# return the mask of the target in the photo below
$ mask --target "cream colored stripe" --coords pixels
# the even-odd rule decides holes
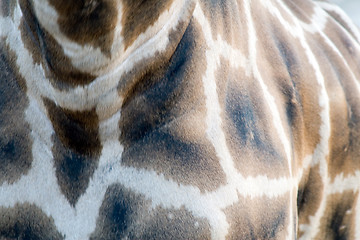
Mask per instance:
[[[360,171],[355,171],[354,175],[350,175],[344,178],[344,177],[343,173],[340,174],[336,176],[333,182],[329,184],[328,190],[327,193],[329,195],[331,194],[342,193],[346,191],[353,191],[355,192],[359,190],[360,186]]]
[[[331,18],[330,19],[326,12],[325,13],[323,9],[316,7],[315,12],[311,17],[311,24],[310,24],[304,22],[300,22],[305,31],[311,33],[315,33],[319,34],[337,55],[342,59],[343,63],[346,67],[354,83],[359,94],[358,95],[360,99],[360,82],[355,78],[354,70],[350,68],[348,63],[345,59],[343,55],[339,50],[334,43],[323,31],[328,20],[332,21],[331,23],[335,24],[344,31],[343,33],[351,40],[353,45],[356,49],[354,50],[360,52],[360,41],[356,41],[350,33],[342,26]],[[318,5],[322,7],[326,10],[332,10],[334,11],[339,10],[338,7],[328,3],[322,2],[317,2]],[[360,36],[360,34],[357,28],[355,31]],[[316,25],[317,22],[323,23],[319,25]],[[346,16],[341,17],[347,17]]]
[[[245,11],[246,17],[248,24],[248,31],[249,37],[248,41],[249,47],[250,60],[254,76],[259,82],[265,97],[267,103],[272,114],[273,119],[273,124],[276,130],[283,145],[286,156],[288,163],[289,175],[292,179],[293,176],[292,171],[292,167],[291,146],[288,138],[283,127],[281,118],[273,96],[272,96],[267,87],[257,66],[257,54],[256,47],[257,39],[256,30],[253,23],[253,19],[251,13],[250,4],[245,4]],[[289,218],[289,223],[287,229],[288,234],[287,239],[291,240],[296,236],[293,236],[294,231],[293,226],[294,228],[293,205],[293,201],[294,193],[293,195],[294,188],[291,188],[290,190],[288,218]],[[281,187],[285,187],[285,185]]]
[[[248,42],[249,46],[250,62],[252,68],[252,72],[254,76],[259,82],[262,90],[264,94],[265,99],[271,112],[273,124],[278,134],[284,149],[288,163],[289,174],[292,178],[292,167],[291,146],[288,137],[285,130],[283,126],[283,122],[280,116],[280,114],[274,99],[265,83],[261,74],[257,66],[257,46],[256,48],[257,39],[256,30],[253,24],[253,20],[250,12],[250,5],[245,4],[245,13],[247,18],[249,33],[249,37]]]
[[[31,55],[21,41],[21,33],[17,30],[20,23],[21,11],[18,6],[15,10],[14,24],[9,18],[0,18],[2,22],[0,32],[1,36],[8,36],[8,40],[10,47],[17,55],[21,73],[29,79],[29,86],[36,95],[40,97],[47,97],[62,107],[72,110],[89,110],[95,107],[99,101],[98,113],[101,113],[104,106],[110,102],[117,103],[119,97],[115,94],[117,87],[122,76],[133,69],[138,62],[148,59],[150,61],[154,55],[166,50],[169,42],[169,34],[179,22],[189,17],[189,6],[193,0],[186,0],[185,2],[181,1],[175,1],[170,11],[165,13],[160,19],[166,19],[167,24],[156,33],[156,35],[149,39],[142,35],[135,42],[133,47],[129,47],[127,54],[121,55],[121,59],[112,59],[113,65],[110,70],[97,78],[91,83],[83,87],[79,86],[69,90],[60,91],[52,86],[46,77],[44,71],[41,66],[32,64],[33,62]],[[43,7],[38,1],[37,4],[41,5],[37,10],[45,14],[52,14],[54,10],[50,7],[45,5]],[[141,45],[136,48],[131,50],[136,45]],[[114,109],[119,104],[113,104]],[[179,3],[183,4],[178,9]],[[149,32],[154,31],[150,29]]]
[[[14,185],[3,184],[0,188],[0,206],[13,206],[17,202],[32,202],[41,207],[48,216],[53,216],[56,224],[63,233],[67,233],[67,239],[77,239],[76,232],[81,233],[83,238],[88,235],[94,227],[94,222],[106,188],[111,184],[118,182],[130,189],[152,200],[153,207],[159,206],[179,208],[183,206],[196,216],[208,219],[212,227],[212,238],[224,239],[228,230],[225,214],[220,210],[236,202],[238,193],[243,196],[260,197],[264,196],[275,197],[292,192],[300,177],[272,179],[262,176],[245,178],[236,171],[221,125],[222,121],[220,117],[221,109],[218,99],[214,74],[218,66],[220,55],[228,57],[232,62],[237,59],[236,67],[242,67],[248,70],[249,64],[245,57],[237,50],[230,47],[220,38],[213,40],[210,27],[198,5],[195,12],[196,18],[201,24],[209,46],[207,56],[209,65],[206,73],[203,78],[207,104],[208,114],[207,124],[208,128],[208,135],[214,146],[228,179],[228,184],[214,192],[203,194],[195,187],[181,185],[151,171],[139,170],[129,167],[120,166],[122,147],[116,139],[118,132],[114,136],[113,140],[103,143],[103,150],[99,165],[84,196],[81,197],[75,209],[71,208],[64,197],[60,194],[52,164],[52,158],[50,148],[43,148],[42,141],[51,142],[50,137],[52,130],[51,125],[42,112],[43,108],[32,95],[36,93],[36,88],[32,88],[37,77],[44,77],[41,67],[34,65],[31,57],[19,41],[20,34],[12,32],[17,28],[19,21],[19,9],[15,9],[18,19],[15,26],[10,19],[0,18],[0,26],[6,26],[0,30],[1,37],[9,34],[8,43],[11,49],[15,49],[18,57],[17,63],[20,67],[20,72],[25,76],[30,87],[28,96],[30,100],[30,105],[26,114],[27,120],[34,131],[32,136],[34,140],[33,153],[36,160],[28,175],[23,177]],[[261,2],[275,15],[287,30],[300,40],[315,71],[318,83],[322,89],[320,93],[319,102],[322,109],[321,114],[322,125],[320,130],[321,140],[314,153],[315,164],[320,164],[321,173],[325,184],[340,190],[345,189],[348,183],[355,184],[358,178],[358,171],[355,178],[339,178],[331,185],[327,176],[326,157],[328,153],[328,144],[330,125],[328,97],[326,91],[323,77],[315,57],[303,36],[303,32],[298,24],[294,26],[284,20],[279,12],[267,1]],[[316,230],[325,205],[326,195],[317,214],[310,219]],[[108,125],[114,126],[112,122],[101,124],[101,137],[111,133],[106,131]],[[358,197],[357,207],[356,224],[360,226],[360,197]],[[299,228],[309,232],[312,227],[303,225]],[[316,235],[316,231],[305,233],[310,238]],[[120,115],[116,115],[111,121],[117,121]],[[262,86],[264,93],[268,92],[266,86]],[[88,209],[93,209],[94,213],[88,214]],[[286,149],[286,137],[282,141]],[[46,83],[41,89],[48,90]],[[224,49],[226,53],[221,53],[220,49]],[[89,226],[84,228],[84,222]],[[249,5],[247,10],[250,15]],[[40,135],[35,134],[40,131]]]
[[[249,72],[250,65],[238,50],[234,49],[230,51],[237,54],[222,55],[222,47],[227,48],[225,43],[223,43],[220,36],[217,36],[217,40],[212,39],[211,27],[205,18],[203,13],[199,7],[196,7],[194,14],[202,27],[209,48],[207,51],[207,70],[203,79],[203,84],[206,98],[207,112],[207,134],[215,149],[221,165],[228,179],[228,185],[221,188],[217,191],[209,194],[214,199],[219,198],[214,195],[220,195],[227,196],[227,198],[222,198],[218,203],[223,209],[239,200],[237,198],[237,193],[243,196],[260,197],[265,195],[275,197],[287,193],[294,188],[294,179],[282,178],[272,180],[264,176],[258,176],[254,178],[250,177],[245,179],[235,168],[232,157],[226,143],[226,139],[222,127],[221,110],[216,89],[216,83],[214,73],[219,66],[220,56],[231,59],[230,64],[233,64],[234,60],[238,60],[240,64],[235,67],[242,67]],[[289,143],[286,151],[290,155]],[[253,38],[248,41],[252,42]]]

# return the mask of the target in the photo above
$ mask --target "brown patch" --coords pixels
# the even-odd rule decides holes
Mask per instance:
[[[259,198],[245,198],[239,196],[239,201],[235,204],[225,209],[225,213],[230,224],[229,232],[226,239],[285,239],[288,233],[287,232],[289,221],[289,198],[284,196],[271,199],[265,197]]]
[[[302,57],[299,51],[299,42],[290,35],[287,31],[277,24],[273,18],[265,23],[254,23],[259,30],[259,44],[257,47],[257,54],[258,66],[264,81],[276,104],[282,122],[281,123],[291,146],[292,169],[294,174],[301,166],[303,158],[305,157],[306,146],[306,142],[304,138],[305,125],[304,118],[304,101],[306,101],[301,94],[301,84],[304,84],[303,73],[299,71]],[[268,105],[264,100],[264,106]],[[279,143],[280,140],[273,140]],[[260,90],[260,85],[256,87]],[[271,114],[268,119],[272,118]],[[276,131],[275,135],[279,135]]]
[[[122,34],[124,38],[125,49],[131,45],[137,38],[141,33],[145,32],[148,27],[152,26],[163,12],[169,9],[173,1],[174,0],[150,0],[144,1],[122,0],[123,8],[122,23],[123,27]]]
[[[305,23],[311,23],[312,19],[311,18],[314,13],[314,4],[312,1],[294,0],[286,0],[288,1],[284,1],[285,5],[288,7],[292,14],[294,14],[297,19]],[[278,9],[282,9],[279,5],[278,8]],[[284,14],[285,14],[285,12],[281,12]]]
[[[202,240],[211,239],[210,224],[204,219],[195,217],[188,211],[183,207],[177,210],[173,209],[166,210],[158,206],[152,213],[152,218],[147,221],[144,225],[144,230],[138,239],[162,239],[166,240],[169,239],[197,239]]]
[[[85,191],[89,182],[90,178],[96,169],[101,150],[101,145],[98,132],[99,122],[95,109],[80,112],[63,109],[48,99],[44,99],[44,103],[46,107],[55,132],[52,139],[54,144],[52,149],[54,158],[58,182],[63,193],[72,205],[75,205],[77,200]]]
[[[4,1],[0,1],[0,16],[9,17],[7,16],[13,17],[14,9],[16,8],[17,4],[17,0],[8,0]]]
[[[272,120],[272,115],[257,79],[246,76],[246,72],[241,69],[234,70],[229,68],[229,64],[221,59],[221,66],[216,71],[217,86],[221,104],[226,106],[225,126],[230,150],[238,165],[238,169],[247,174],[254,175],[261,173],[274,177],[278,177],[280,172],[287,174],[288,168],[284,150]],[[281,123],[292,146],[291,152],[293,170],[298,169],[305,154],[313,151],[318,142],[311,143],[311,150],[306,149],[308,143],[304,141],[304,120],[303,99],[302,90],[298,85],[304,85],[305,81],[311,81],[311,79],[301,79],[309,77],[309,73],[299,67],[303,54],[299,53],[298,43],[286,31],[275,25],[277,20],[268,17],[267,21],[256,21],[255,25],[258,32],[257,61],[263,80],[274,99],[282,121]],[[266,13],[256,12],[255,19],[266,18]],[[310,101],[317,101],[312,95]],[[319,116],[314,118],[320,122]]]
[[[152,86],[147,82],[142,82],[141,79],[144,79],[146,75],[151,73],[160,69],[164,70],[168,66],[170,59],[173,55],[183,37],[184,34],[189,25],[192,19],[190,16],[182,21],[179,21],[177,26],[176,26],[169,32],[168,39],[168,43],[164,51],[160,52],[155,52],[153,55],[138,62],[136,64],[132,69],[124,74],[121,78],[119,82],[118,87],[119,95],[124,96],[124,105],[126,105],[128,100],[135,96],[145,88]],[[193,11],[195,7],[194,3],[189,6],[188,12],[189,16]]]
[[[343,89],[337,81],[328,81],[329,94],[330,100],[330,109],[331,131],[331,135],[329,141],[329,147],[330,151],[329,156],[329,165],[328,170],[331,180],[335,178],[337,174],[342,173],[346,176],[351,173],[353,173],[360,168],[359,160],[360,158],[359,148],[360,148],[359,134],[354,136],[351,132],[351,119],[350,112],[352,108],[346,100]],[[358,132],[360,125],[355,123],[357,126],[355,131]],[[326,77],[327,81],[331,79],[330,77]]]
[[[48,99],[44,99],[44,103],[47,109],[49,118],[53,124],[54,130],[56,135],[64,146],[65,147],[75,151],[80,154],[93,156],[99,154],[101,150],[101,146],[99,138],[98,128],[99,124],[98,116],[97,116],[95,108],[91,110],[79,111],[73,111],[59,107],[55,103]]]
[[[330,119],[331,133],[329,141],[329,174],[331,179],[334,179],[339,173],[343,173],[345,177],[350,174],[354,174],[354,172],[360,169],[360,162],[359,164],[360,155],[359,151],[360,147],[360,97],[355,89],[357,89],[355,81],[349,71],[343,58],[333,51],[324,41],[321,37],[316,35],[310,45],[313,46],[314,53],[320,63],[320,68],[324,77],[329,98],[330,110]],[[354,68],[355,75],[360,73]],[[338,49],[341,51],[347,51],[344,49]],[[351,62],[351,59],[346,60]]]
[[[210,228],[208,223],[201,219],[197,219],[184,209],[176,210],[172,209],[166,210],[160,207],[151,210],[151,201],[146,200],[142,195],[137,195],[117,184],[108,187],[102,205],[99,212],[99,216],[97,220],[97,226],[90,238],[91,240],[100,239],[122,239],[126,238],[131,239],[210,239]]]
[[[321,108],[318,104],[319,99],[318,98],[319,86],[314,84],[308,85],[306,83],[298,87],[300,95],[303,100],[302,105],[303,105],[304,127],[304,149],[303,156],[313,155],[317,145],[320,141],[320,128],[322,124],[321,120],[320,111],[321,113]],[[305,80],[307,75],[308,76],[312,74],[305,74],[304,78],[299,78],[300,81]]]
[[[282,26],[278,19],[268,14],[267,15],[267,21],[254,21],[258,36],[257,55],[259,69],[262,74],[265,83],[274,97],[277,104],[282,119],[287,121],[290,127],[289,131],[295,155],[295,169],[299,168],[302,164],[303,156],[312,155],[320,139],[319,131],[322,123],[320,114],[321,108],[319,105],[319,95],[320,87],[316,79],[314,67],[309,62],[304,49],[298,39],[294,39]],[[259,11],[254,10],[257,19],[264,19]],[[312,39],[311,34],[305,39]]]
[[[6,181],[12,183],[19,179],[23,175],[27,173],[31,167],[32,157],[32,141],[30,133],[31,131],[29,124],[25,120],[25,111],[29,103],[26,94],[26,87],[25,80],[19,75],[19,70],[16,64],[16,55],[9,49],[5,45],[3,39],[0,39],[0,123],[0,184]]]
[[[91,234],[90,238],[91,240],[100,239],[123,239],[128,238],[130,234],[140,233],[137,225],[139,221],[143,220],[147,213],[151,203],[147,201],[141,196],[139,196],[124,188],[120,184],[115,184],[108,187],[105,194],[104,199],[100,208],[95,231]]]
[[[323,196],[324,188],[322,180],[319,171],[319,165],[310,169],[303,174],[298,190],[297,204],[298,208],[298,225],[305,224],[309,224],[309,217],[314,215],[318,209],[321,202]]]
[[[34,205],[25,203],[26,204],[17,204],[12,208],[8,208],[0,207],[0,239],[37,239],[41,240],[54,239],[64,239],[65,237],[60,234],[57,230],[53,219],[46,216],[39,208]]]
[[[342,56],[354,74],[356,79],[360,79],[360,51],[356,50],[359,48],[354,45],[359,43],[351,39],[351,35],[345,29],[331,21],[329,21],[324,30],[325,35],[330,39]],[[321,39],[322,46],[327,46],[327,44],[323,44],[324,40]],[[335,52],[329,48],[328,49],[329,52]]]
[[[88,44],[100,48],[104,54],[111,55],[111,50],[117,19],[117,5],[115,0],[83,0],[79,1],[65,0],[61,1],[55,0],[49,0],[49,3],[54,6],[59,15],[58,22],[61,31],[70,39],[82,45]]]
[[[19,0],[19,5],[22,10],[23,16],[19,28],[21,35],[22,42],[23,42],[25,47],[29,52],[32,56],[34,63],[38,64],[42,63],[42,59],[41,46],[40,48],[41,41],[38,34],[39,29],[39,25],[37,20],[35,16],[34,15],[34,11],[30,1],[26,0]]]
[[[223,62],[221,66],[216,73],[218,84],[217,88],[220,99],[220,105],[223,106],[223,127],[227,141],[228,146],[236,167],[244,176],[266,175],[271,178],[287,175],[288,171],[287,161],[281,144],[272,122],[267,119],[273,119],[268,110],[268,106],[263,96],[261,88],[256,79],[251,77],[247,78],[245,73],[237,69],[224,69],[227,64]]]
[[[120,140],[125,147],[122,162],[126,165],[152,169],[183,184],[197,185],[202,190],[210,190],[215,189],[225,180],[214,149],[206,137],[205,128],[205,117],[206,111],[201,77],[205,70],[206,65],[202,34],[197,23],[191,22],[178,47],[168,63],[149,73],[140,79],[126,99],[123,107],[120,121],[121,135]],[[196,64],[197,68],[192,67]]]
[[[90,179],[98,165],[99,157],[98,155],[90,156],[80,154],[72,149],[67,148],[62,144],[57,136],[53,136],[52,140],[53,142],[53,146],[52,150],[54,158],[54,165],[56,169],[56,175],[58,183],[62,192],[68,200],[72,206],[75,206],[77,201],[80,197],[86,190],[88,186]]]
[[[225,1],[223,0],[215,1],[202,0],[200,3],[201,8],[205,16],[211,27],[212,35],[212,39],[217,39],[220,34],[222,39],[226,41],[234,47],[238,48],[241,44],[242,40],[247,39],[247,29],[242,27],[247,25],[244,12],[242,8],[243,1],[234,2],[236,1]]]
[[[225,183],[225,175],[220,165],[214,149],[210,143],[205,138],[205,132],[201,131],[201,135],[194,136],[196,132],[200,132],[196,127],[202,128],[202,126],[197,126],[197,122],[184,122],[191,126],[176,126],[184,124],[180,120],[173,123],[148,133],[142,138],[130,146],[125,148],[122,157],[122,163],[128,166],[139,168],[152,169],[168,178],[172,179],[180,184],[190,185],[198,187],[202,192],[214,190]],[[186,115],[186,118],[190,117],[196,119],[196,116]],[[195,132],[187,135],[187,130]]]
[[[315,98],[317,98],[318,94],[316,87],[318,86],[311,85],[313,86],[302,86],[307,89],[301,89],[304,91],[299,93],[305,95],[302,95],[303,103],[304,129],[304,152],[303,156],[307,156],[313,154],[317,145],[320,141],[320,133],[319,135],[321,123],[320,110],[321,109],[315,101],[319,100]]]
[[[70,59],[65,55],[62,48],[50,34],[44,29],[42,29],[35,15],[31,2],[23,0],[20,0],[19,3],[24,16],[20,24],[21,37],[25,46],[32,56],[35,63],[42,64],[47,76],[50,80],[53,86],[61,90],[70,87],[87,84],[93,81],[97,77],[90,74],[82,72],[73,66]]]
[[[138,63],[128,72],[122,76],[119,82],[118,89],[119,95],[124,96],[124,107],[136,96],[144,91],[148,88],[152,87],[154,83],[150,82],[151,78],[147,81],[142,81],[143,79],[147,79],[151,76],[153,72],[164,72],[166,67],[169,63],[170,59],[176,50],[181,39],[189,23],[187,22],[180,22],[175,31],[170,32],[169,37],[169,43],[165,51],[161,53],[157,52],[149,58],[143,60]]]
[[[352,191],[348,191],[343,193],[339,194],[330,195],[327,199],[326,208],[322,217],[320,221],[320,227],[319,232],[316,239],[334,239],[339,240],[354,239],[355,228],[356,204],[356,194]]]
[[[93,81],[97,77],[90,74],[82,72],[73,66],[70,59],[65,55],[62,48],[51,35],[44,30],[40,28],[38,32],[41,43],[43,54],[44,68],[48,77],[53,85],[55,87],[62,90],[71,87],[88,84]]]

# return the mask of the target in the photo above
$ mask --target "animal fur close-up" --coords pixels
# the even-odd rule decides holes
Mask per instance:
[[[360,240],[360,30],[340,7],[327,1],[301,0],[0,0],[0,239],[62,239],[66,240],[141,239],[239,239]]]

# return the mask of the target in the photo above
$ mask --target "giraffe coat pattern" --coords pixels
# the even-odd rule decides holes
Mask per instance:
[[[146,1],[112,0],[0,0],[0,239],[302,239],[360,239],[360,32],[340,9],[325,1],[293,0],[150,0]]]

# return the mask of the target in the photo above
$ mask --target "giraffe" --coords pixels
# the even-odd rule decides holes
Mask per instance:
[[[295,0],[150,0],[144,1],[116,0],[0,0],[0,239],[360,239],[360,32],[339,8],[325,1]]]

